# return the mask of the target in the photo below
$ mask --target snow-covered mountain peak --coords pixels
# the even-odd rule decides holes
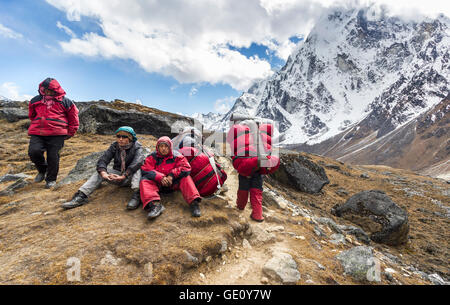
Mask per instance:
[[[268,118],[278,122],[283,144],[302,143],[314,144],[331,137],[369,118],[373,122],[378,122],[372,127],[383,128],[380,134],[391,131],[429,109],[448,94],[450,77],[449,32],[450,25],[449,18],[442,15],[435,19],[420,17],[416,21],[389,15],[384,11],[373,6],[367,8],[335,9],[322,16],[310,32],[306,39],[288,59],[284,67],[268,79],[257,82],[237,100],[232,109],[218,121],[209,125],[217,129],[227,129],[230,115],[234,112]]]

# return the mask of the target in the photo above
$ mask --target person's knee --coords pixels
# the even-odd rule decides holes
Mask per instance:
[[[28,154],[30,158],[40,157],[43,156],[43,150],[33,147],[30,147],[28,151]]]

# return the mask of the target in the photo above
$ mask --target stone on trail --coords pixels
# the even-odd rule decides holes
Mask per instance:
[[[297,269],[297,264],[290,254],[286,253],[277,253],[268,261],[267,261],[263,268],[264,274],[271,278],[275,280],[280,281],[284,284],[296,284],[296,282],[300,280],[300,273]]]

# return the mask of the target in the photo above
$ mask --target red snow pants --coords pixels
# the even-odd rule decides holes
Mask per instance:
[[[177,190],[181,190],[184,199],[189,205],[196,199],[201,197],[193,181],[191,176],[187,176],[182,178],[170,187],[168,188],[164,187],[159,183],[153,180],[140,180],[140,189],[141,199],[143,203],[143,208],[145,208],[150,202],[155,201],[159,201],[160,197],[159,193],[161,189],[173,191]]]
[[[248,199],[250,193],[250,201],[252,209],[251,217],[256,220],[263,220],[262,211],[262,197],[263,183],[262,174],[256,173],[248,177],[239,175],[239,186],[237,194],[237,202],[236,202],[238,209],[242,210],[245,209]]]

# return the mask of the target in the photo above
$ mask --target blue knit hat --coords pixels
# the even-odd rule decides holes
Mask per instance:
[[[128,126],[123,126],[119,128],[115,131],[115,135],[116,134],[120,131],[124,131],[132,135],[133,139],[133,142],[137,141],[136,133],[135,132],[133,128]]]

